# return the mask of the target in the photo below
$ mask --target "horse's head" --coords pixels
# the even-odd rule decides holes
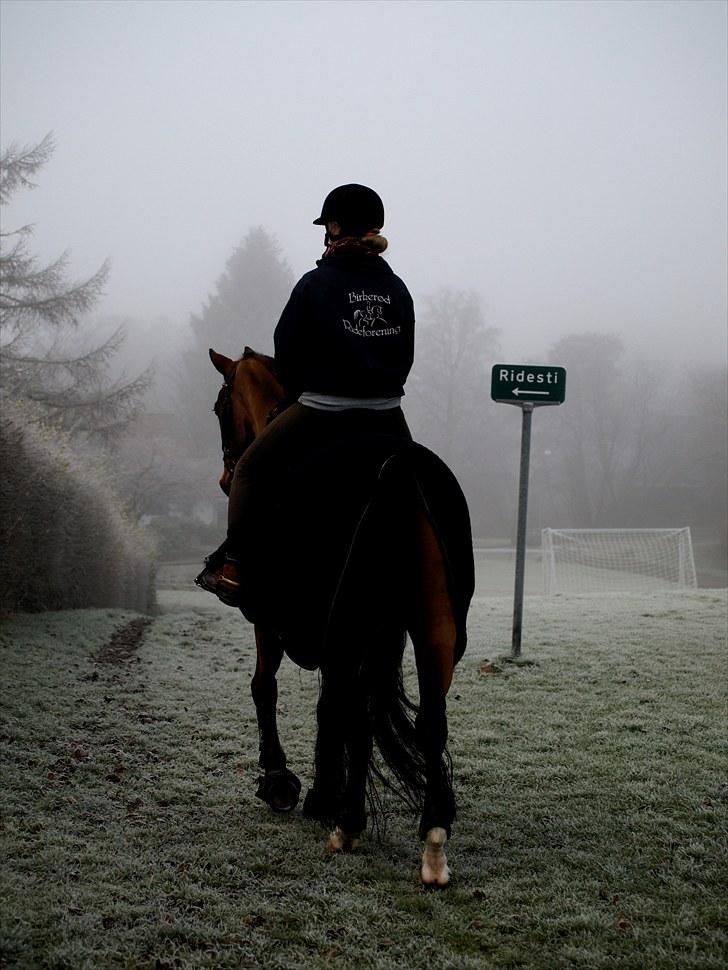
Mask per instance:
[[[284,392],[275,372],[273,358],[256,352],[246,346],[242,358],[235,360],[228,358],[210,349],[209,354],[214,367],[222,374],[224,381],[214,407],[220,426],[223,455],[223,471],[219,483],[224,493],[229,496],[235,465],[245,450],[266,425],[272,413],[284,400]]]

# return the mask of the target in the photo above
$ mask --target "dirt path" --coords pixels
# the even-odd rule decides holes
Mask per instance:
[[[94,659],[99,663],[121,664],[132,657],[137,651],[143,641],[146,630],[153,622],[152,617],[140,617],[134,619],[114,633],[109,640],[96,655]]]

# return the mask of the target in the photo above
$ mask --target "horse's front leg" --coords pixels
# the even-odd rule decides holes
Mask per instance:
[[[256,625],[255,632],[257,655],[256,670],[250,687],[256,710],[259,732],[259,765],[265,774],[259,779],[257,796],[263,800],[274,810],[280,812],[291,811],[297,804],[301,786],[300,780],[288,769],[285,754],[279,740],[277,725],[277,707],[278,691],[276,678],[283,656],[283,648],[279,637],[270,631]]]
[[[419,530],[420,569],[412,605],[412,618],[409,628],[415,652],[420,698],[420,708],[416,720],[417,741],[425,761],[426,783],[425,799],[419,830],[420,837],[424,842],[421,872],[421,880],[426,887],[443,888],[450,883],[450,873],[444,848],[455,816],[455,805],[450,764],[446,748],[448,734],[446,698],[453,676],[457,635],[457,629],[448,588],[443,558],[433,529],[423,515]]]

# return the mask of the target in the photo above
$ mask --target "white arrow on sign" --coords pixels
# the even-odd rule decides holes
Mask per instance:
[[[513,395],[518,396],[522,392],[535,395],[547,395],[551,392],[547,391],[539,391],[528,389],[521,389],[517,387],[513,389]]]

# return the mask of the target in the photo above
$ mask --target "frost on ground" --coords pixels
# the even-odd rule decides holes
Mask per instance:
[[[254,666],[253,628],[199,589],[166,589],[158,592],[162,613],[150,619],[114,609],[14,616],[0,620],[0,661],[2,665],[2,966],[138,968],[207,967],[440,967],[719,968],[728,956],[723,890],[726,883],[726,591],[598,597],[526,597],[523,651],[531,666],[514,666],[502,659],[510,644],[511,598],[478,595],[472,609],[469,646],[448,699],[459,812],[448,854],[456,878],[452,889],[437,897],[419,894],[416,821],[387,799],[387,830],[351,857],[327,857],[324,833],[299,815],[274,816],[256,799],[257,733],[249,686]],[[310,783],[318,677],[285,663],[280,676],[280,730],[292,767]],[[407,683],[416,684],[408,653]]]

